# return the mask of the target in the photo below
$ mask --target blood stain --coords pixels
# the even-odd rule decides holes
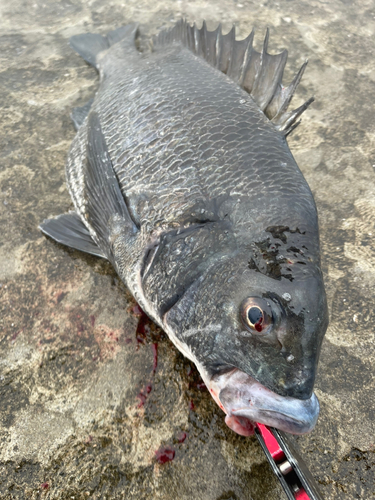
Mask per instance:
[[[139,318],[139,319],[136,331],[136,339],[139,345],[140,343],[144,344],[146,339],[147,334],[150,332],[149,319],[146,314],[143,313]]]
[[[134,315],[139,316],[141,316],[145,314],[138,304],[135,304],[131,309],[131,311]]]
[[[153,374],[155,374],[158,362],[158,344],[156,343],[152,343],[151,346],[153,354]]]
[[[187,437],[187,433],[183,431],[182,431],[177,435],[177,439],[179,443],[183,443],[186,439]]]
[[[23,330],[23,329],[16,331],[12,336],[10,340],[13,344],[14,343],[18,336]]]
[[[148,396],[148,394],[152,391],[152,387],[151,383],[149,383],[143,388],[141,390],[137,396],[137,397],[140,401],[138,405],[138,409],[139,408],[145,405],[144,404]]]
[[[168,446],[167,446],[159,448],[155,453],[156,460],[161,464],[164,464],[168,462],[173,460],[175,456],[175,450]]]

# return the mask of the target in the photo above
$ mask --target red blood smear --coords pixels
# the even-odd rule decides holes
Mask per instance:
[[[263,318],[261,317],[258,322],[256,322],[254,326],[257,331],[260,332],[261,332],[263,328],[262,324],[263,322]]]
[[[194,402],[191,400],[189,402],[189,410],[194,410],[195,408]]]
[[[116,341],[117,343],[119,340],[120,339],[116,336],[115,336],[114,332],[110,332],[108,335],[108,337]]]
[[[161,464],[164,464],[168,462],[173,460],[175,456],[175,451],[173,448],[166,446],[167,447],[162,447],[158,450],[155,453],[156,460]]]
[[[132,308],[131,310],[134,315],[136,315],[140,316],[144,315],[144,313],[143,311],[138,304],[135,304]]]
[[[183,443],[186,439],[187,437],[187,433],[183,431],[177,436],[177,439],[179,443]]]
[[[198,378],[196,378],[190,381],[189,382],[189,389],[196,389],[200,391],[205,390],[206,388],[206,386],[200,377]]]
[[[157,372],[156,371],[158,360],[158,344],[156,343],[152,343],[151,346],[153,354],[153,373]]]
[[[10,342],[14,342],[18,336],[21,332],[23,330],[19,330],[13,334],[10,340],[12,341]]]
[[[47,483],[43,483],[41,486],[42,489],[47,490],[49,488],[49,484]]]
[[[138,404],[138,408],[143,407],[148,395],[151,391],[152,390],[152,386],[153,385],[149,384],[143,388],[137,396],[138,399],[140,399],[140,403]]]
[[[146,335],[149,331],[150,329],[149,322],[149,318],[143,313],[140,317],[138,323],[136,331],[136,339],[138,343],[144,343],[145,341]]]
[[[147,395],[141,392],[137,395],[138,400],[139,398],[140,400],[140,401],[138,405],[138,408],[140,408],[145,405],[144,404],[147,398]]]

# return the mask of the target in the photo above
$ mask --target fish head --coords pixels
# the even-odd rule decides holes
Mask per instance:
[[[316,423],[319,411],[319,405],[313,389],[322,340],[328,324],[327,304],[319,263],[312,258],[293,263],[283,262],[287,267],[276,277],[254,267],[247,252],[240,252],[228,259],[219,262],[195,282],[166,316],[166,322],[197,366],[211,394],[222,409],[227,413],[226,422],[232,429],[241,434],[252,433],[252,422],[260,422],[292,433],[301,434],[310,431]]]

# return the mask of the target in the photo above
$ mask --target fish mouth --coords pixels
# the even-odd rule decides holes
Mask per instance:
[[[305,434],[313,429],[317,421],[319,413],[319,402],[314,393],[308,400],[302,400],[290,397],[280,396],[264,386],[251,377],[237,369],[227,374],[214,377],[212,381],[211,393],[222,408],[227,413],[225,421],[230,428],[240,435],[249,435],[254,433],[254,426],[256,422],[264,424],[292,434]]]

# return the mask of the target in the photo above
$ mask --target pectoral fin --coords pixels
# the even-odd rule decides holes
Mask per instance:
[[[129,211],[124,197],[121,191],[111,160],[102,130],[98,114],[92,110],[88,116],[87,131],[87,159],[84,169],[84,195],[85,203],[82,215],[92,230],[100,246],[104,249],[109,260],[114,261],[114,253],[113,243],[116,236],[121,233],[129,245],[138,232],[138,228]]]
[[[105,254],[102,251],[96,244],[92,238],[89,231],[82,221],[80,216],[75,212],[68,212],[70,213],[60,215],[54,218],[44,220],[39,227],[43,233],[49,236],[59,243],[63,244],[70,247],[96,256],[106,258]]]

